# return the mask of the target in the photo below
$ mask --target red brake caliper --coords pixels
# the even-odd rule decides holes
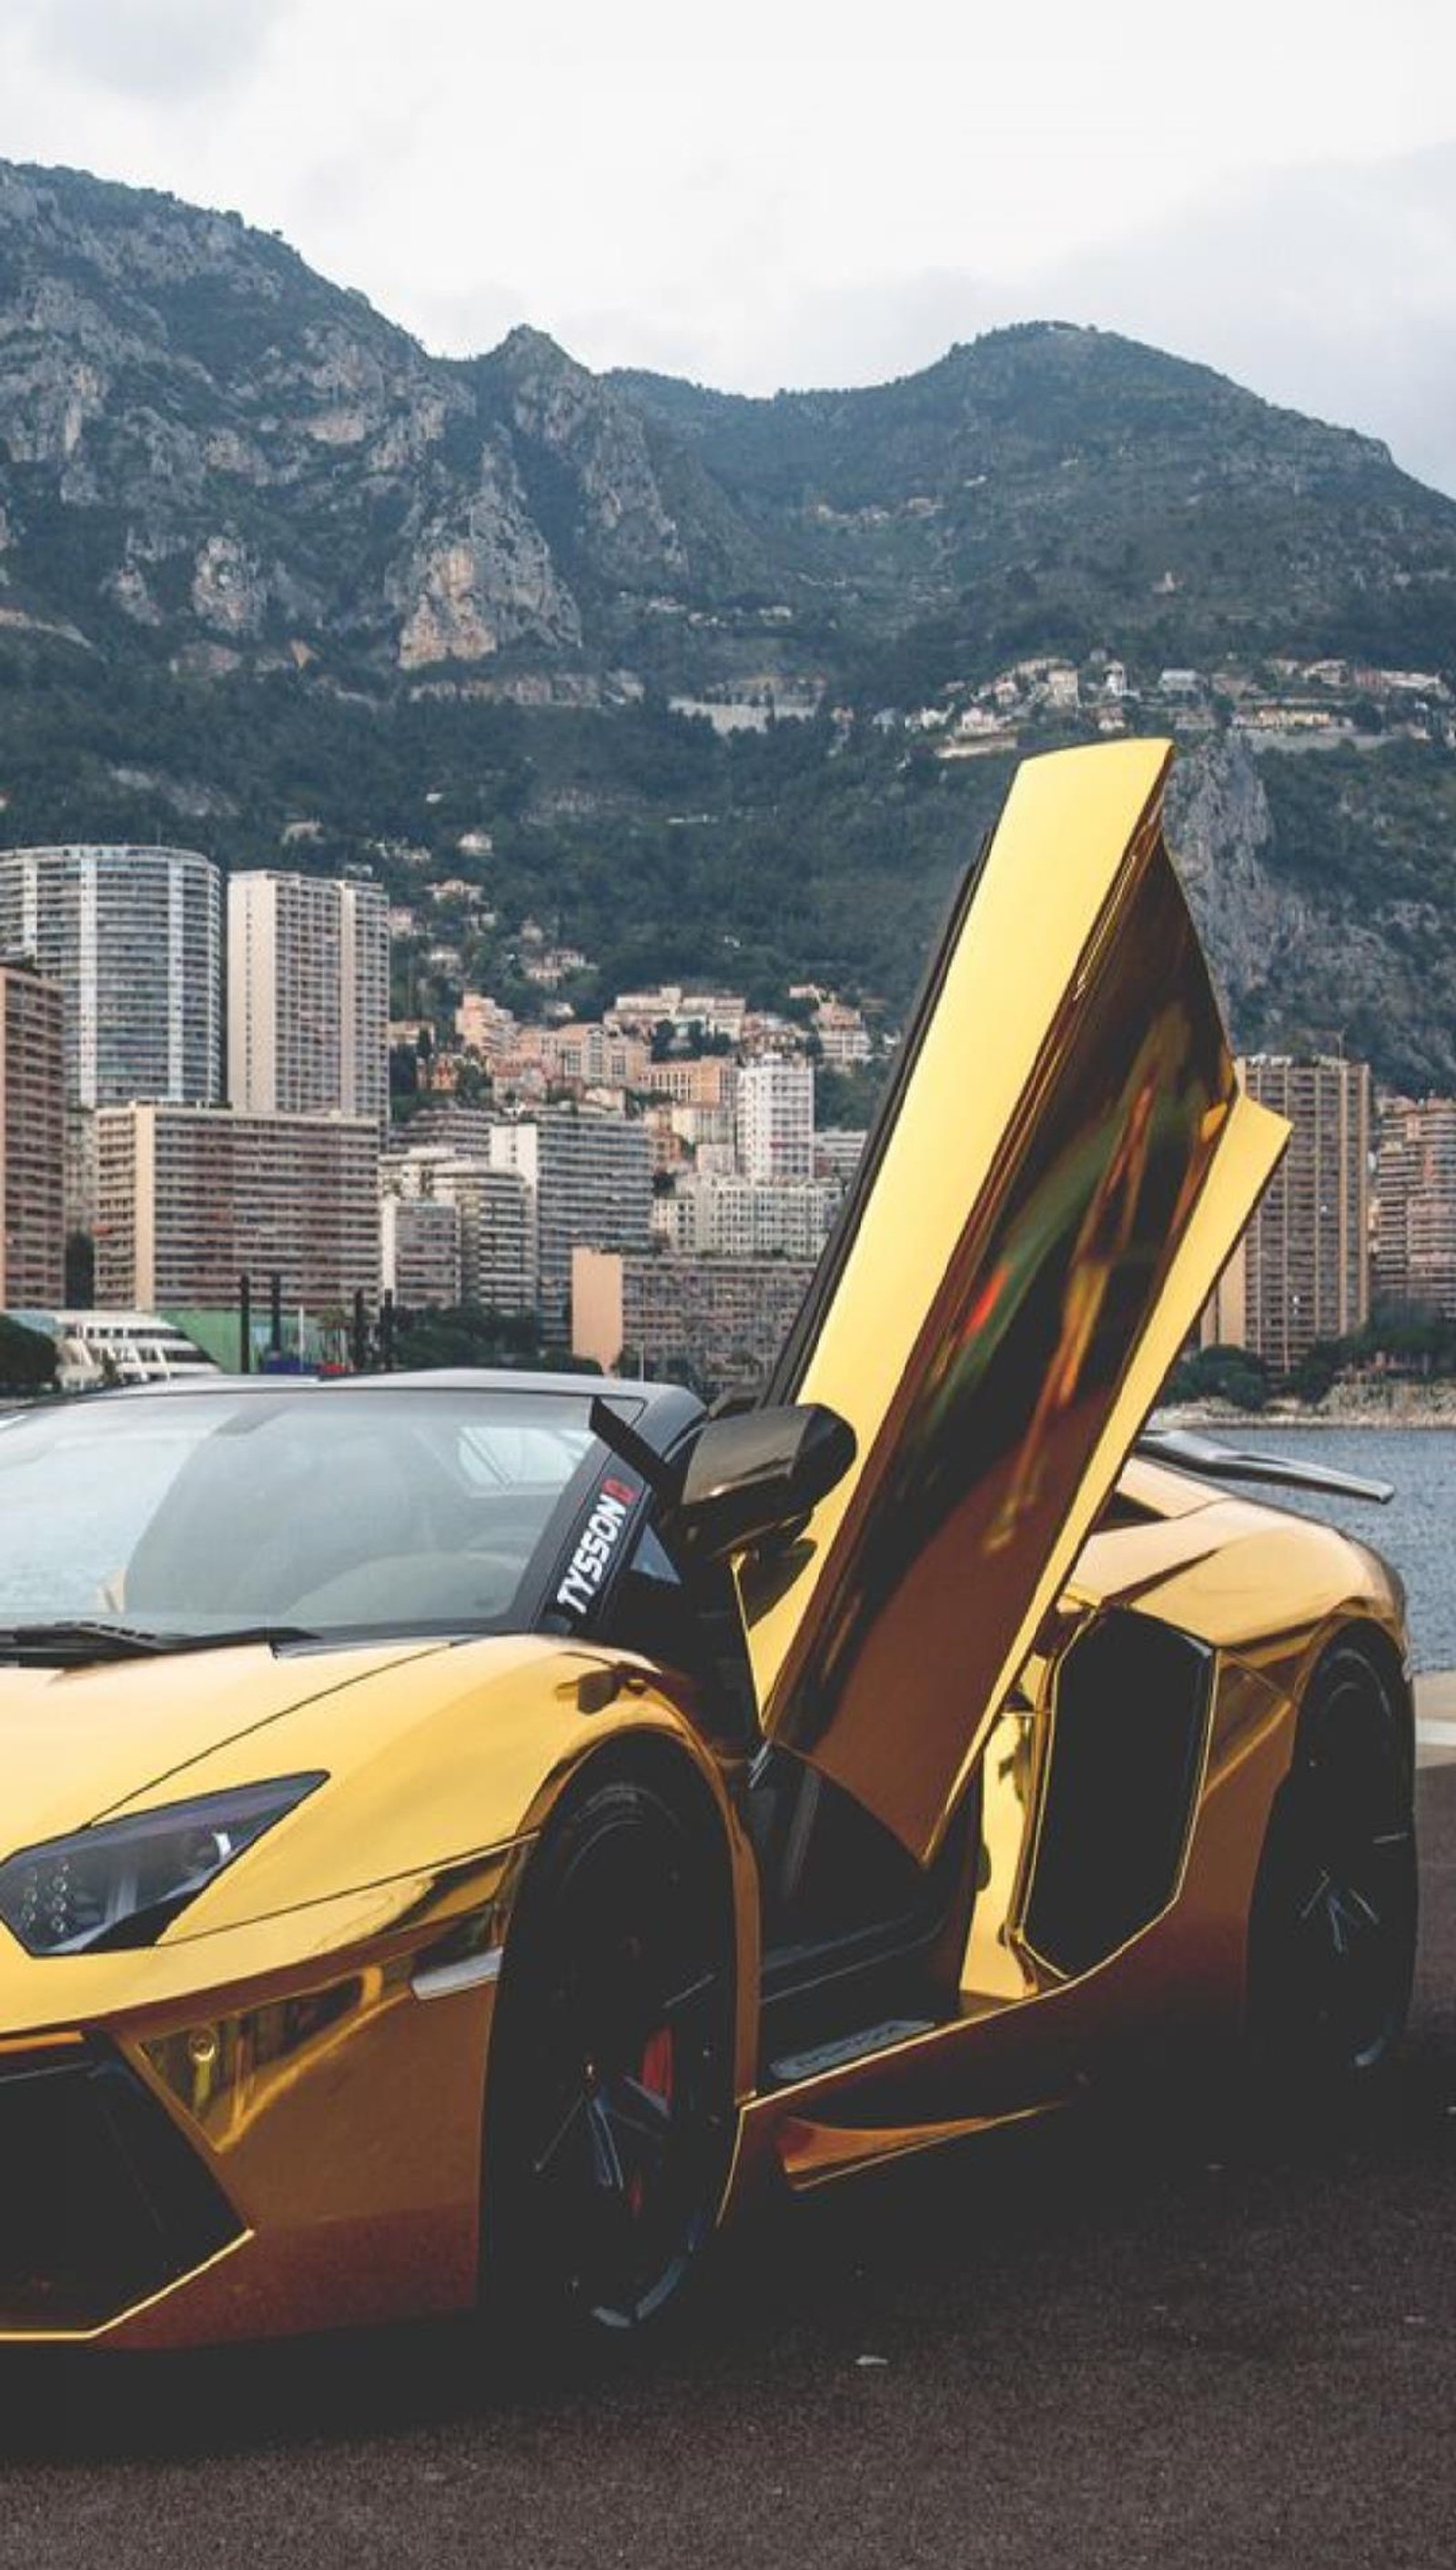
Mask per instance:
[[[668,2105],[672,2101],[674,2082],[674,2037],[671,2025],[663,2025],[649,2037],[643,2049],[638,2074],[641,2085]],[[644,2178],[640,2172],[633,2176],[628,2191],[633,2215],[641,2212],[646,2192]]]

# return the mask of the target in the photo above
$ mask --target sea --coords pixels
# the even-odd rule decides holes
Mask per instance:
[[[1206,1432],[1227,1443],[1342,1470],[1393,1484],[1395,1496],[1386,1505],[1284,1490],[1249,1488],[1248,1496],[1334,1522],[1381,1553],[1400,1573],[1407,1587],[1414,1662],[1417,1668],[1456,1670],[1456,1428],[1327,1428],[1282,1423],[1276,1428],[1218,1426]]]

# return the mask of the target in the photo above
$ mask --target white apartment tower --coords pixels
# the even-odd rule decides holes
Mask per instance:
[[[441,1207],[455,1217],[455,1288],[448,1298],[513,1316],[533,1312],[537,1301],[537,1221],[535,1186],[515,1168],[493,1166],[485,1153],[453,1152],[448,1145],[412,1144],[388,1152],[381,1164],[386,1274],[401,1303],[407,1300],[405,1290],[387,1272],[391,1223],[397,1235],[399,1215],[390,1213],[390,1203]]]
[[[739,1073],[736,1096],[738,1158],[744,1176],[761,1184],[785,1181],[808,1182],[814,1177],[814,1101],[812,1066],[805,1061],[767,1057],[748,1063]]]
[[[215,1104],[220,1094],[222,907],[220,870],[205,855],[176,847],[76,845],[0,850],[0,954],[29,957],[41,975],[62,988],[65,1084],[68,1107],[86,1110],[143,1098],[193,1104]]]
[[[382,1286],[405,1311],[451,1308],[461,1301],[461,1218],[457,1203],[420,1196],[385,1193],[381,1200]]]
[[[367,1115],[382,1123],[388,1104],[389,937],[386,898],[380,885],[362,877],[311,878],[266,870],[235,874],[229,883],[228,1087],[232,1104],[244,1113]]]
[[[65,1105],[63,1193],[66,1229],[90,1231],[96,1218],[96,1110],[137,1099],[212,1105],[220,1096],[222,1008],[222,894],[220,870],[202,853],[168,846],[77,844],[0,850],[0,955],[30,959],[43,977],[61,988]]]

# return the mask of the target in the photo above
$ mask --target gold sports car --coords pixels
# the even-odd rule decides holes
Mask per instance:
[[[680,1387],[491,1375],[215,1382],[45,1406],[0,1423],[0,2335],[160,2348],[482,2306],[525,2327],[610,2340],[668,2311],[727,2214],[767,2180],[796,2191],[1065,2101],[1124,2061],[1243,2045],[1310,2083],[1349,2084],[1379,2071],[1406,2011],[1414,1934],[1411,1705],[1399,1583],[1372,1552],[1210,1478],[1241,1467],[1216,1449],[1140,1440],[1153,1400],[1281,1150],[1283,1126],[1241,1092],[1160,825],[1167,747],[1133,741],[1029,761],[955,908],[856,1185],[765,1399],[713,1417]]]

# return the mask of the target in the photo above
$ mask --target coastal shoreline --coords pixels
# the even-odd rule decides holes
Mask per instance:
[[[1456,1430],[1456,1385],[1442,1386],[1438,1391],[1396,1404],[1331,1398],[1317,1407],[1277,1403],[1255,1412],[1216,1402],[1186,1402],[1160,1407],[1155,1416],[1158,1427],[1224,1431],[1349,1430]]]

